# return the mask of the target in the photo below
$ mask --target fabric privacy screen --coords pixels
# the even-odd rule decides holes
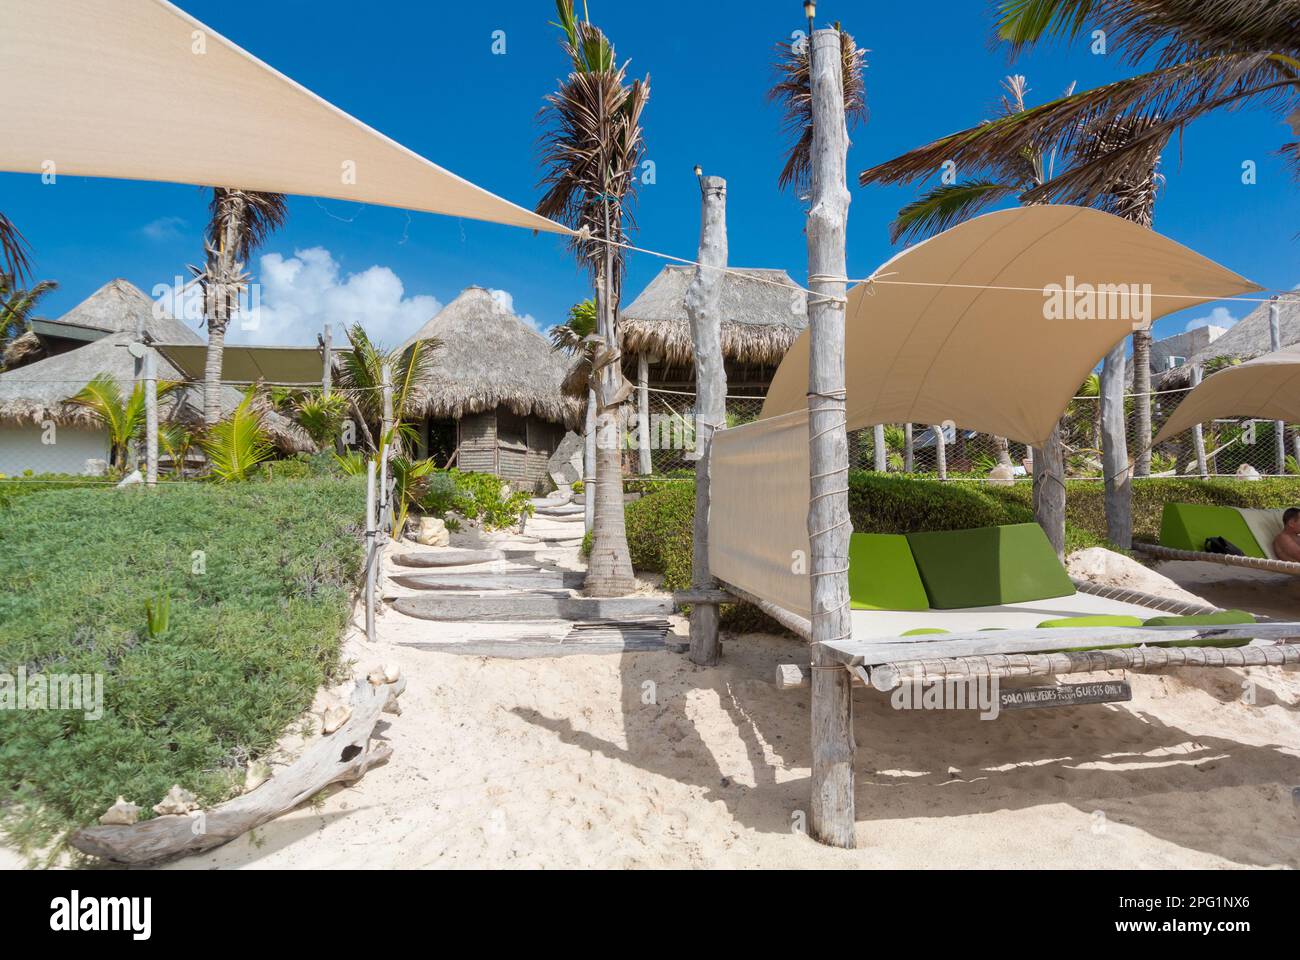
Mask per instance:
[[[1182,400],[1155,437],[1153,446],[1173,437],[1197,424],[1221,417],[1248,416],[1300,424],[1300,343],[1264,355],[1236,366],[1229,366],[1206,378]]]
[[[558,233],[573,231],[463,180],[356,120],[268,66],[164,0],[3,0],[0,4],[0,115],[4,116],[4,135],[0,140],[0,170],[173,182],[325,197],[457,216]],[[425,126],[440,123],[433,116],[416,121]]]
[[[845,350],[848,430],[890,423],[942,424],[949,420],[965,428],[1033,444],[1044,443],[1078,386],[1117,341],[1165,314],[1260,287],[1153,231],[1100,211],[1076,206],[1042,205],[994,212],[971,220],[899,253],[876,272],[882,283],[856,285],[848,294]],[[764,418],[806,408],[810,333],[800,335],[778,369],[763,408]],[[895,286],[894,281],[936,285]]]
[[[715,577],[806,618],[811,616],[811,590],[808,572],[809,542],[807,520],[810,489],[808,418],[806,410],[716,432],[710,451],[709,567]]]

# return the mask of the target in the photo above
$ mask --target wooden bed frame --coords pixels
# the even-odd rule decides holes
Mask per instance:
[[[1182,561],[1202,561],[1294,576],[1300,576],[1300,563],[1281,560],[1193,551],[1181,550],[1147,542],[1134,541],[1131,545],[1133,549],[1159,559]]]

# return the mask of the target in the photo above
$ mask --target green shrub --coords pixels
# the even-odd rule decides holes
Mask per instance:
[[[505,484],[501,478],[491,474],[460,471],[454,468],[446,471],[432,471],[424,479],[427,485],[419,503],[420,509],[425,513],[441,516],[451,510],[467,520],[478,521],[487,530],[501,529],[518,523],[522,516],[532,514],[531,496],[526,492],[518,492],[502,495]]]
[[[271,748],[285,729],[310,703],[318,686],[338,669],[339,646],[359,579],[365,485],[354,480],[317,479],[240,485],[168,484],[156,489],[47,491],[15,501],[4,511],[0,532],[0,673],[103,674],[104,716],[94,721],[79,711],[0,711],[0,820],[11,843],[30,852],[72,826],[90,823],[121,794],[147,810],[177,782],[211,805],[239,792],[244,761]]]
[[[66,490],[78,488],[93,487],[101,489],[112,489],[115,485],[114,481],[106,477],[96,477],[74,474],[45,474],[35,475],[28,472],[20,478],[10,478],[0,474],[0,512],[21,497],[52,490]]]

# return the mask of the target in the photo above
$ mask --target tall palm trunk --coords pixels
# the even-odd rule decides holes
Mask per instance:
[[[1149,477],[1151,469],[1152,408],[1150,357],[1152,338],[1150,329],[1134,331],[1132,335],[1132,360],[1134,367],[1133,385],[1135,412],[1134,441],[1137,449],[1134,476]]]
[[[221,382],[225,337],[232,310],[233,293],[237,285],[237,272],[236,253],[245,203],[237,196],[230,201],[235,207],[235,213],[226,220],[219,245],[214,249],[209,247],[205,308],[209,336],[204,369],[204,422],[210,426],[220,421],[222,415]]]

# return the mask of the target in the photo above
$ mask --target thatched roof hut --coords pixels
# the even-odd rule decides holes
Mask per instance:
[[[566,373],[565,361],[538,332],[512,313],[487,289],[471,285],[402,344],[403,348],[421,339],[437,338],[444,344],[435,356],[432,389],[413,397],[413,409],[430,418],[462,419],[467,415],[504,407],[522,418],[531,416],[571,426],[578,422],[578,405],[560,395],[560,385]]]
[[[147,339],[155,342],[203,344],[203,339],[185,324],[160,311],[154,301],[129,281],[119,278],[110,281],[56,320],[37,319],[32,322],[32,329],[17,338],[6,348],[3,359],[6,368],[12,370],[22,365],[77,349],[115,333],[134,333],[142,327]]]
[[[82,347],[0,374],[0,427],[38,424],[47,420],[61,425],[97,428],[99,422],[88,409],[65,402],[97,375],[107,374],[115,379],[125,394],[132,389],[135,378],[135,361],[126,346],[135,340],[135,333],[124,331],[110,334]],[[202,421],[202,385],[191,384],[159,400],[160,418],[195,423]],[[300,426],[273,411],[267,415],[267,428],[278,448],[291,452],[315,450],[314,445]],[[159,380],[183,380],[182,374],[159,353],[155,351]],[[228,414],[244,397],[235,387],[225,386],[222,390],[222,406]]]
[[[1248,315],[1187,360],[1185,364],[1164,373],[1158,378],[1158,385],[1165,390],[1190,386],[1190,370],[1193,365],[1204,363],[1218,357],[1231,357],[1246,361],[1272,351],[1268,303],[1262,303]],[[1300,293],[1279,296],[1279,313],[1280,347],[1286,347],[1300,342]]]
[[[739,364],[767,367],[777,367],[800,332],[807,327],[806,296],[783,269],[740,269],[738,273],[725,274],[721,285],[722,345],[724,359]],[[673,265],[665,266],[635,300],[621,311],[620,324],[623,353],[659,357],[661,363],[674,368],[693,367],[693,350],[685,297],[695,270],[693,266]]]

